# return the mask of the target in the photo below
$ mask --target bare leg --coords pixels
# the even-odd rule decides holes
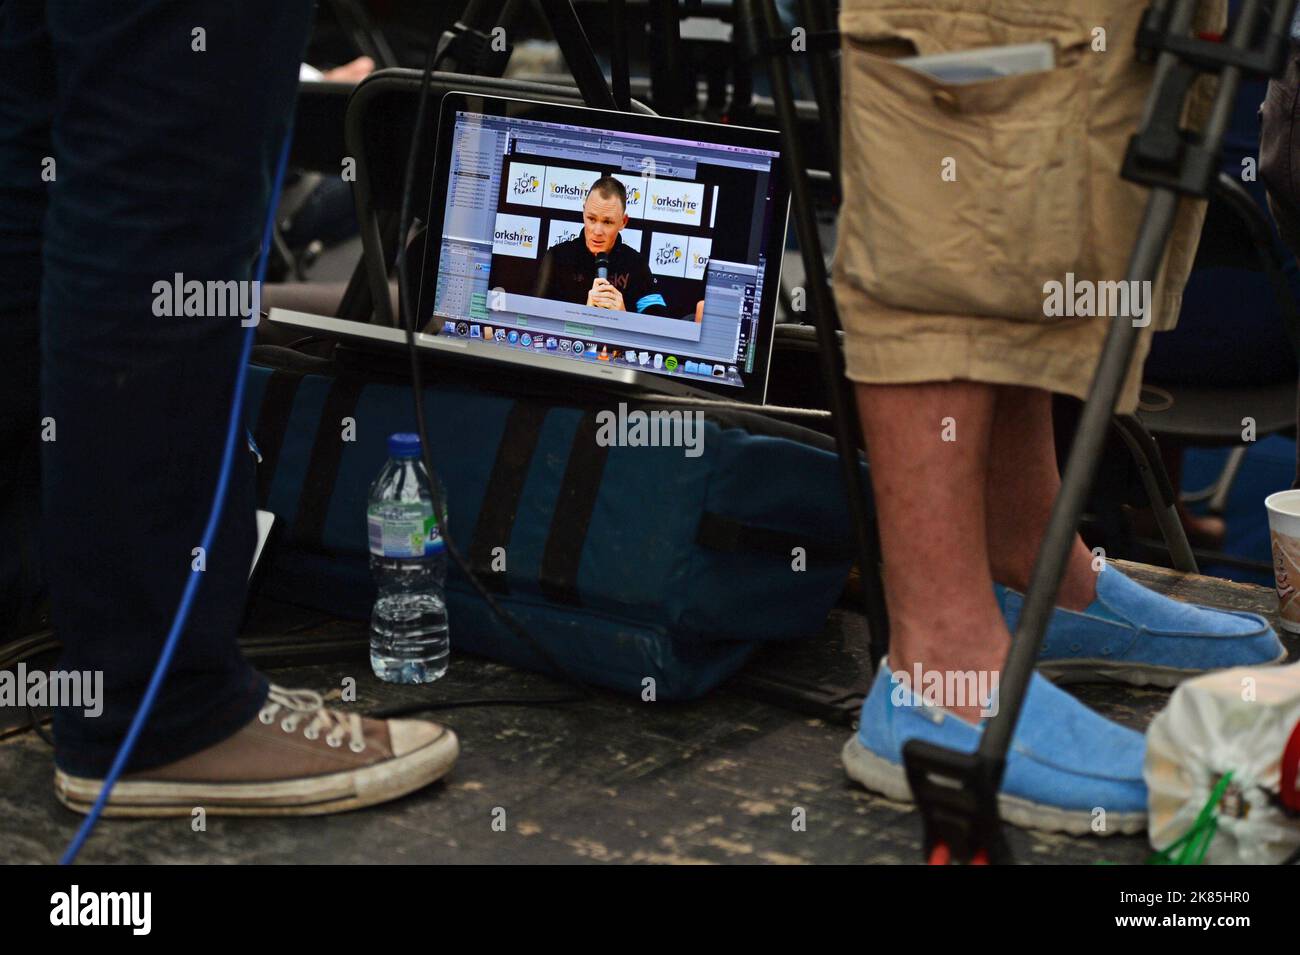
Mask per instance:
[[[856,392],[870,461],[885,567],[885,591],[891,619],[890,670],[910,674],[917,663],[926,671],[973,670],[999,671],[1009,646],[1009,636],[994,597],[986,537],[986,487],[996,386],[965,381],[908,385],[857,385]],[[977,721],[980,705],[948,708],[972,722]],[[953,431],[944,441],[945,420],[950,418]]]
[[[987,483],[987,545],[993,580],[1024,592],[1061,483],[1056,463],[1050,392],[1039,389],[999,385],[992,426]],[[1096,574],[1092,569],[1092,555],[1076,533],[1057,599],[1057,605],[1080,611],[1095,599]]]

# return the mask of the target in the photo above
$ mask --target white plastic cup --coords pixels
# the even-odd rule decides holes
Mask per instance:
[[[1276,592],[1279,600],[1279,622],[1282,628],[1291,633],[1300,633],[1300,490],[1285,490],[1269,495],[1265,501],[1269,523]]]

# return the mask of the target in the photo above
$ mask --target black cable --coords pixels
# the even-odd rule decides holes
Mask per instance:
[[[30,703],[25,705],[31,722],[28,728],[34,730],[39,737],[46,743],[53,748],[55,744],[53,738],[45,729],[43,725],[43,719],[38,716]]]
[[[298,350],[309,345],[319,343],[326,340],[328,336],[321,334],[316,334],[301,337],[293,341],[286,347],[292,350]]]
[[[407,274],[407,256],[406,239],[411,227],[411,200],[416,163],[422,137],[432,74],[451,44],[446,44],[435,59],[436,37],[431,34],[425,57],[419,101],[406,164],[399,215],[396,266],[398,281],[399,312],[404,329],[410,362],[417,431],[421,445],[421,459],[431,482],[437,480],[432,463],[424,413],[423,388]],[[435,493],[433,503],[441,535],[449,555],[479,595],[487,604],[493,616],[533,650],[546,665],[586,696],[587,691],[583,682],[553,658],[491,594],[468,565],[450,536],[444,501],[440,503]]]
[[[276,636],[287,636],[308,631],[329,623],[337,619],[335,616],[326,614],[316,619],[308,620],[278,632]]]
[[[421,100],[420,109],[424,108],[424,98],[428,88],[423,84],[432,74],[438,70],[442,62],[452,49],[453,44],[448,41],[436,55],[430,64],[427,54],[422,82]],[[404,203],[406,196],[405,186],[409,183],[409,175],[411,171],[408,153],[408,177],[404,183]],[[437,44],[437,40],[430,38],[430,53]],[[418,133],[422,117],[417,114],[417,122],[416,135]],[[418,141],[418,138],[413,141],[413,152]],[[403,243],[406,235],[402,235]],[[400,254],[403,250],[398,250]]]

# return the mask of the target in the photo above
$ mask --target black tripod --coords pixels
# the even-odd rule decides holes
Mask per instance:
[[[1149,436],[1132,416],[1114,416],[1115,403],[1129,366],[1139,330],[1123,319],[1111,325],[1040,551],[1010,653],[999,682],[1000,710],[982,735],[978,751],[969,755],[913,740],[903,748],[909,783],[924,822],[927,859],[940,847],[956,862],[1000,862],[1008,859],[996,802],[1009,746],[1055,600],[1072,541],[1112,422],[1133,452],[1178,569],[1195,571],[1195,563],[1174,510],[1176,497]],[[1153,281],[1171,232],[1179,195],[1205,197],[1216,181],[1224,132],[1243,75],[1277,75],[1283,66],[1295,0],[1268,5],[1262,0],[1244,0],[1224,42],[1189,35],[1196,0],[1154,0],[1145,14],[1137,40],[1140,60],[1155,63],[1155,79],[1138,133],[1131,139],[1121,175],[1153,189],[1128,267],[1128,281]],[[754,23],[752,55],[769,57],[775,103],[794,190],[796,224],[808,274],[813,315],[822,344],[823,373],[832,385],[842,376],[842,363],[834,346],[835,306],[825,286],[826,269],[808,198],[788,69],[789,45],[781,35],[773,0],[736,0]],[[1186,94],[1200,73],[1218,74],[1218,88],[1209,119],[1199,135],[1179,128]],[[836,401],[837,437],[843,461],[856,459],[855,416]],[[820,31],[809,36],[808,51],[831,49],[839,37]],[[873,528],[857,510],[864,554],[875,547]],[[857,477],[848,468],[845,482],[851,490]],[[888,630],[872,621],[873,636]],[[882,596],[867,599],[883,609]]]
[[[984,730],[976,753],[960,753],[915,740],[903,747],[909,785],[924,820],[926,857],[938,852],[957,862],[1009,862],[997,806],[997,795],[1006,765],[1006,757],[1068,557],[1069,548],[1097,468],[1105,437],[1139,332],[1131,321],[1115,320],[1110,327],[1030,583],[1016,633],[999,684],[999,711]],[[1138,133],[1130,140],[1121,175],[1151,188],[1146,209],[1125,276],[1130,281],[1153,281],[1172,231],[1179,195],[1205,197],[1216,180],[1223,137],[1243,75],[1277,75],[1283,66],[1295,0],[1275,3],[1270,13],[1261,0],[1245,0],[1222,42],[1190,35],[1196,0],[1156,0],[1146,11],[1137,40],[1140,58],[1155,62],[1155,79]],[[1218,74],[1218,86],[1209,118],[1199,134],[1179,128],[1187,92],[1200,73]]]
[[[480,76],[502,76],[513,49],[506,28],[514,16],[519,0],[469,0],[462,17],[440,39],[434,61],[434,69]],[[616,45],[622,54],[622,98],[617,100],[606,79],[591,44],[570,0],[537,0],[586,104],[595,108],[628,109],[626,47],[622,41]],[[621,26],[624,0],[610,0],[612,24]],[[619,56],[616,50],[614,74],[620,75]]]

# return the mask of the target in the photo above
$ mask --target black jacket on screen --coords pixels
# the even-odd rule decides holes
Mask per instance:
[[[586,246],[584,234],[580,233],[576,238],[554,245],[543,258],[534,295],[540,297],[584,305],[596,276],[596,257]],[[667,306],[654,276],[645,260],[619,236],[610,252],[607,278],[622,294],[626,311],[668,316]]]

